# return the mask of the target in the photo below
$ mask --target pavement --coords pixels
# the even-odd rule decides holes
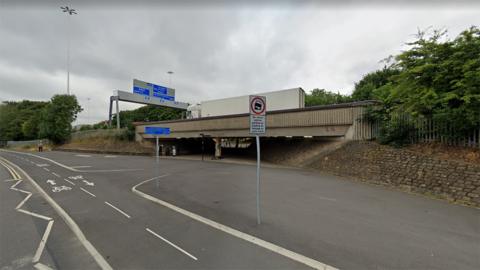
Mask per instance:
[[[0,215],[0,269],[28,269],[41,266],[57,269],[310,269],[480,269],[480,210],[356,182],[322,173],[284,168],[261,168],[261,224],[256,224],[255,167],[250,165],[173,159],[156,159],[152,157],[61,152],[25,153],[0,151],[0,156],[19,174],[22,182],[17,186],[33,194],[21,208],[51,218],[54,222],[46,239],[45,234],[49,221],[15,210],[26,194],[9,188],[16,182],[5,168],[0,165],[0,192],[2,205]],[[39,248],[43,238],[46,244],[37,263],[32,261]]]

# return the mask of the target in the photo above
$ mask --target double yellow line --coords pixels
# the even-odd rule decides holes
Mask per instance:
[[[4,166],[9,172],[13,178],[13,180],[20,180],[21,178],[20,174],[13,168],[5,158],[1,157],[0,158],[0,164]]]

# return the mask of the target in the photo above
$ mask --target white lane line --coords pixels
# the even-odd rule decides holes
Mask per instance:
[[[49,172],[51,171],[47,168],[42,168],[46,171]]]
[[[125,216],[130,219],[131,218],[130,215],[129,215],[123,211],[111,204],[105,201],[105,204],[109,205],[111,207],[116,210],[120,213],[124,215]]]
[[[180,251],[194,260],[198,260],[197,258],[183,249],[171,242],[165,238],[156,233],[150,229],[148,228],[146,228],[147,231],[158,238],[162,240],[173,247]]]
[[[74,169],[79,168],[89,168],[93,166],[84,165],[86,166],[71,166],[71,168],[76,168]]]
[[[81,157],[91,157],[91,155],[79,154],[78,154],[74,156]]]
[[[95,195],[81,187],[80,188],[81,190],[90,195],[94,197],[96,197],[96,195]]]
[[[137,187],[160,177],[157,177],[140,182],[132,188],[132,192],[146,199],[154,202],[186,216],[190,218],[233,236],[251,243],[298,262],[313,268],[316,269],[333,270],[337,268],[323,263],[298,253],[294,252],[282,247],[245,233],[230,227],[214,221],[179,207],[137,190]],[[167,176],[166,174],[161,177]]]
[[[112,155],[107,155],[103,157],[107,158],[115,158],[118,156]]]
[[[35,216],[35,217],[49,221],[53,219],[49,217],[48,217],[38,214],[22,209],[17,209],[18,212],[21,212],[28,215]]]
[[[49,164],[37,164],[38,167],[45,167],[49,166]]]
[[[61,176],[58,174],[54,172],[52,172],[53,175],[60,178]]]
[[[16,180],[18,179],[8,179],[4,180],[4,182],[18,181]]]
[[[52,220],[50,220],[44,233],[36,252],[34,257],[33,257],[32,261],[34,264],[38,262],[39,261],[42,254],[43,250],[45,246],[49,235],[54,222],[53,218]]]
[[[69,227],[78,239],[90,254],[100,267],[101,269],[106,270],[114,270],[105,259],[88,240],[83,233],[79,227],[75,222],[60,205],[59,205],[42,189],[40,185],[36,182],[21,168],[17,165],[10,161],[7,161],[24,175],[27,179],[36,189],[39,193],[55,210],[59,214]],[[39,265],[37,263],[35,266]],[[5,150],[0,150],[1,151]]]
[[[119,172],[136,171],[140,171],[145,169],[116,169],[96,170],[78,170],[74,168],[58,162],[54,160],[41,156],[35,155],[35,154],[20,152],[2,149],[0,149],[0,151],[5,152],[27,155],[31,156],[48,161],[71,171],[80,172],[96,172],[100,173],[105,172]],[[40,167],[45,166],[50,166],[47,164],[38,164],[36,165]]]
[[[73,182],[69,180],[64,178],[65,181],[73,185],[74,186],[75,186],[75,182],[74,184]]]

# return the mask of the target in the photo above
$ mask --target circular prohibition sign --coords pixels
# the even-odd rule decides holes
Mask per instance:
[[[264,100],[259,97],[254,97],[256,98],[253,98],[250,104],[252,112],[255,114],[259,115],[264,113],[266,108]]]

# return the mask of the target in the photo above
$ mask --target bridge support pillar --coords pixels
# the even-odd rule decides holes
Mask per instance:
[[[219,137],[213,139],[215,143],[215,159],[220,159],[222,157],[221,148],[221,138]]]

